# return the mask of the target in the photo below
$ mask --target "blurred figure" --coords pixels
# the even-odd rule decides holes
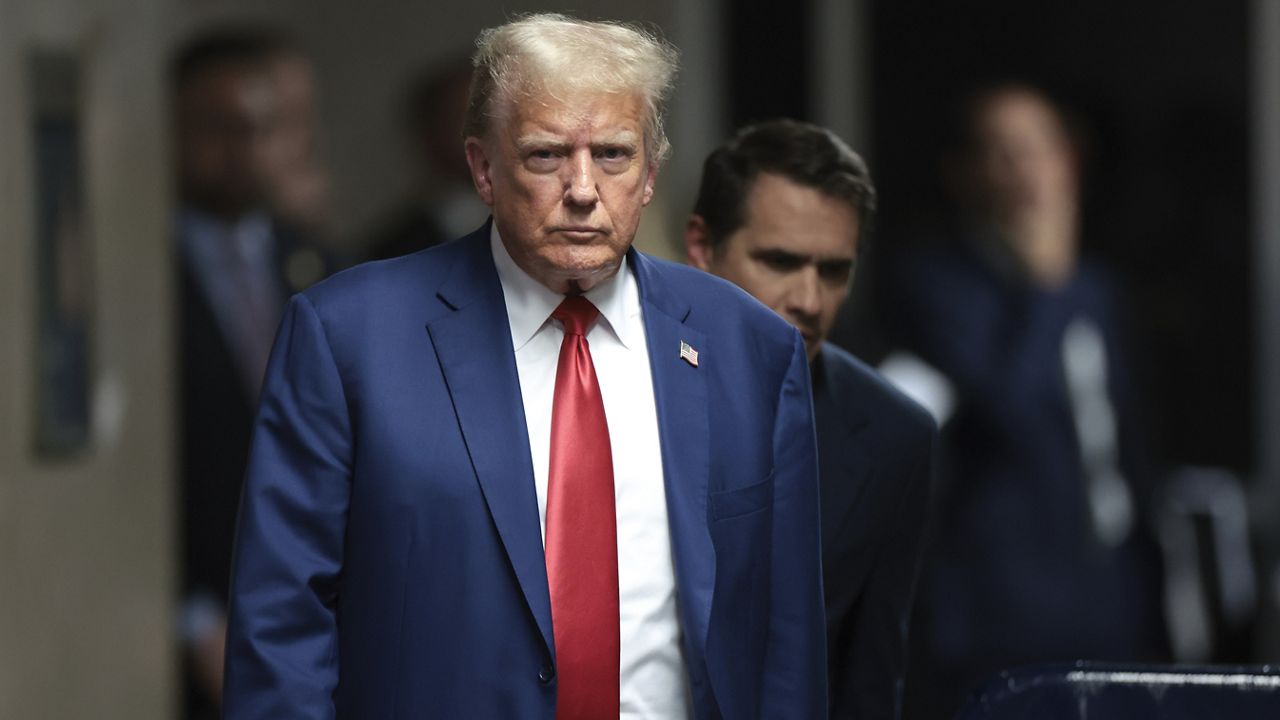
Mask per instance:
[[[906,659],[907,628],[930,487],[935,426],[927,414],[852,355],[826,341],[851,284],[853,267],[875,204],[875,191],[863,160],[830,131],[810,124],[780,120],[747,127],[707,158],[694,213],[686,225],[685,239],[689,263],[737,284],[800,329],[810,362],[819,459],[824,595],[826,609],[830,714],[834,718],[897,718],[900,714]]]
[[[411,197],[404,201],[373,234],[368,245],[370,259],[382,259],[411,253],[469,233],[485,221],[490,211],[477,197],[459,140],[462,136],[472,71],[469,59],[459,58],[427,72],[413,84],[403,109],[403,124],[415,167],[414,189]]]
[[[1142,522],[1147,480],[1131,413],[1116,299],[1104,273],[1080,259],[1079,159],[1061,115],[1044,95],[1028,86],[997,86],[970,99],[964,147],[954,179],[962,210],[957,229],[949,241],[891,260],[881,304],[897,342],[940,372],[954,390],[954,413],[944,428],[944,463],[938,508],[938,534],[923,579],[914,668],[927,672],[908,703],[909,717],[948,718],[967,691],[998,669],[1020,664],[1078,659],[1159,660],[1165,655],[1157,557]]]
[[[253,30],[225,30],[198,37],[179,49],[173,68],[177,171],[181,204],[176,217],[182,417],[180,464],[183,487],[183,588],[182,631],[188,667],[188,716],[214,718],[221,691],[225,609],[234,523],[256,401],[274,334],[288,295],[317,280],[325,270],[321,254],[288,231],[270,214],[273,180],[295,154],[282,146],[296,141],[281,133],[282,93],[273,76],[273,61],[295,51],[274,34]]]
[[[329,204],[332,180],[319,152],[319,138],[316,77],[311,60],[296,46],[282,43],[266,58],[266,71],[275,91],[276,118],[263,160],[263,170],[267,183],[268,198],[276,220],[313,239],[326,237],[329,233]]]

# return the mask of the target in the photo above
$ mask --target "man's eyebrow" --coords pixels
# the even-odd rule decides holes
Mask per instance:
[[[756,257],[794,261],[826,266],[849,265],[853,264],[855,258],[835,256],[819,256],[803,253],[798,253],[784,248],[772,247],[763,247],[752,250],[752,255]]]
[[[810,255],[797,253],[781,248],[766,247],[762,248],[757,248],[752,251],[752,256],[764,258],[786,260],[800,262],[807,262],[812,259]]]
[[[535,148],[561,148],[566,146],[567,144],[563,139],[553,134],[537,132],[524,135],[516,138],[515,143],[517,150],[523,153],[531,150]]]
[[[591,144],[594,146],[629,146],[633,147],[639,144],[639,135],[633,131],[627,130],[620,130],[611,134],[603,134],[593,138]]]

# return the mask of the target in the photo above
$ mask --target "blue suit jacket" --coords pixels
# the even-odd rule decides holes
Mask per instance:
[[[493,264],[486,227],[459,241],[394,260],[364,265],[333,277],[290,301],[264,386],[243,497],[233,572],[225,697],[227,718],[554,718],[556,687],[552,622],[526,426],[502,290]],[[825,661],[815,449],[807,361],[797,332],[727,282],[632,251],[629,257],[639,286],[658,416],[682,637],[697,718],[819,718],[825,713]],[[682,340],[699,351],[698,368],[678,356]]]

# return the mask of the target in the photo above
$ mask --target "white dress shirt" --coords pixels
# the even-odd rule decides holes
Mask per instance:
[[[609,432],[614,476],[617,529],[620,629],[620,714],[622,718],[680,718],[690,716],[690,698],[681,647],[659,433],[647,344],[637,284],[626,260],[614,276],[584,294],[601,313],[586,336],[598,378]],[[491,245],[506,304],[529,437],[540,520],[544,538],[553,397],[560,348],[564,336],[561,324],[550,316],[564,298],[536,281],[516,265],[502,244],[495,224],[491,233]]]

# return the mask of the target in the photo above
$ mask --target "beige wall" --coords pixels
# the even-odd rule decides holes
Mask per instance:
[[[169,424],[171,387],[167,301],[166,179],[156,58],[160,55],[157,0],[92,3],[85,0],[0,0],[0,339],[0,566],[0,718],[171,718],[173,669],[170,605],[173,565]],[[96,406],[92,448],[82,456],[57,462],[38,462],[32,451],[34,309],[32,159],[25,58],[36,47],[77,50],[83,57],[84,172],[92,247],[93,368]]]

